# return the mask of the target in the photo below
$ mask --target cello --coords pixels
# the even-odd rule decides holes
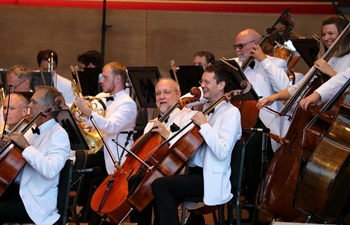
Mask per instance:
[[[301,144],[303,137],[303,128],[314,117],[314,113],[309,111],[307,112],[303,111],[297,106],[294,112],[290,126],[285,137],[286,141],[276,152],[268,166],[264,179],[264,185],[261,197],[257,192],[257,199],[262,199],[261,202],[256,201],[259,209],[276,216],[285,221],[295,221],[300,215],[301,211],[294,207],[294,195],[301,165],[304,157],[307,161],[310,157],[314,148],[304,148]],[[302,97],[307,95],[312,92],[323,83],[328,80],[328,76],[320,75],[318,70],[313,66],[306,75],[307,79],[302,84],[296,93],[289,99],[278,116],[286,116],[290,108]],[[329,125],[333,122],[335,117],[338,113],[338,107],[340,106],[336,104],[327,112],[327,116],[321,116],[319,122],[325,124],[325,126],[318,126],[318,133],[325,134],[330,129]],[[326,61],[330,59],[337,48],[346,36],[350,28],[349,23],[333,44],[327,51],[322,58]],[[318,142],[312,144],[316,146]]]
[[[25,164],[26,162],[22,156],[22,152],[19,148],[15,146],[11,147],[12,141],[10,141],[3,146],[0,151],[0,156],[4,154],[0,161],[0,197],[4,196],[3,195],[12,183],[17,175]],[[28,122],[27,124],[21,132],[26,133],[32,126],[39,117],[42,116],[42,113],[38,113],[31,121],[27,121],[28,118],[23,118],[12,130],[9,134],[18,131],[25,122]]]
[[[319,143],[315,148],[313,153],[302,170],[296,191],[296,207],[307,214],[321,219],[329,223],[332,222],[340,215],[350,196],[350,183],[345,181],[350,180],[350,145],[348,139],[350,132],[348,128],[350,127],[350,100],[348,94],[343,100],[342,95],[349,85],[350,81],[347,81],[346,83],[331,100],[327,102],[304,129],[304,133],[303,148],[314,148],[313,143]],[[317,128],[318,117],[325,113],[325,111],[338,101],[342,101],[340,105],[338,114],[328,133],[324,134],[320,134],[315,127]]]
[[[169,148],[168,145],[159,147],[164,140],[159,134],[153,133],[150,129],[150,131],[141,136],[133,145],[128,152],[132,153],[134,154],[128,154],[126,159],[121,167],[117,167],[115,172],[107,177],[94,193],[91,200],[90,205],[93,210],[98,213],[106,216],[113,221],[116,222],[122,221],[132,210],[129,203],[127,202],[128,194],[128,181],[131,176],[136,175],[140,168],[150,170],[151,166],[146,163],[150,151],[163,152],[167,152]],[[172,105],[158,120],[162,122],[166,120],[174,109],[178,107],[184,107],[186,104],[197,101],[200,97],[200,90],[197,88],[193,93],[194,97],[190,98],[184,98]]]

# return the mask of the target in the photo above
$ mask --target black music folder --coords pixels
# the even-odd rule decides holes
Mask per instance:
[[[319,52],[319,48],[318,41],[317,41],[313,38],[306,38],[302,39],[296,39],[292,40],[293,45],[297,51],[306,63],[310,68],[314,65],[314,63],[317,58],[318,52]]]
[[[78,80],[80,81],[80,85],[83,97],[84,96],[95,96],[99,93],[103,91],[99,82],[100,78],[100,74],[102,73],[102,69],[100,68],[84,68],[84,70],[82,71],[78,71],[78,72],[79,80],[74,73],[72,73],[72,76],[78,84]]]
[[[248,81],[248,80],[241,68],[235,60],[222,60],[222,61],[215,63],[220,66],[224,66],[229,72],[232,76],[233,86],[234,84],[234,89],[242,89],[241,85],[241,81],[246,80],[244,81]],[[234,96],[231,100],[231,102],[239,101],[252,100],[259,100],[259,96],[258,95],[253,88],[252,86],[251,88],[246,94],[242,95]]]
[[[176,75],[180,86],[181,94],[182,95],[186,95],[184,94],[189,93],[191,88],[194,87],[198,87],[200,86],[199,81],[201,80],[203,72],[203,67],[201,66],[187,65],[181,65],[176,68]],[[176,80],[175,77],[174,72],[171,68],[170,70],[170,74],[172,79]]]
[[[141,108],[157,108],[156,103],[155,94],[155,86],[158,81],[160,77],[160,75],[158,67],[152,66],[148,66],[150,67],[127,67],[128,77],[131,83],[131,85],[134,90],[136,94],[136,96],[140,104]]]
[[[70,110],[65,108],[66,109],[62,109],[56,118],[57,122],[65,129],[68,134],[69,137],[71,150],[87,150],[90,148],[89,147],[80,130],[78,127],[77,123],[73,117],[72,112],[71,114]]]

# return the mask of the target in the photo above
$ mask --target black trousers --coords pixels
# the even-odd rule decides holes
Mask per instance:
[[[19,195],[19,184],[18,184],[13,183],[9,188],[0,201],[0,224],[7,223],[13,223],[28,222],[32,221],[26,211],[23,203],[22,200]]]
[[[183,202],[186,198],[195,197],[204,197],[204,188],[203,173],[201,169],[190,169],[190,173],[183,175],[174,175],[166,177],[159,178],[155,180],[152,184],[152,190],[155,200],[156,205],[155,210],[155,216],[158,221],[160,225],[180,225],[177,207],[179,202]]]

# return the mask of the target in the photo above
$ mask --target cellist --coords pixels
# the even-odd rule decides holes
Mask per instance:
[[[166,140],[171,136],[177,131],[190,122],[191,118],[196,112],[191,110],[187,108],[180,109],[176,108],[171,113],[167,119],[163,123],[157,120],[159,119],[157,118],[149,121],[144,130],[144,134],[150,131],[156,132],[160,135]],[[169,78],[161,78],[157,83],[155,87],[156,105],[160,112],[160,116],[166,112],[170,107],[180,99],[181,93],[179,85],[173,79]],[[130,222],[137,222],[138,225],[152,225],[152,209],[153,203],[149,204],[141,213],[136,210],[132,211],[130,215]],[[129,192],[132,192],[133,190],[141,180],[142,176],[136,176],[131,177],[128,184]],[[154,225],[158,225],[158,221],[154,221]],[[172,143],[176,142],[175,138]],[[183,131],[186,132],[187,130]]]
[[[205,141],[194,153],[189,160],[189,173],[182,175],[173,175],[156,179],[152,184],[152,190],[156,204],[155,211],[155,218],[158,219],[160,225],[178,225],[179,221],[177,207],[177,202],[187,197],[204,197],[204,203],[207,205],[215,205],[224,203],[232,198],[230,179],[230,158],[233,147],[237,140],[241,138],[241,127],[240,114],[237,108],[230,103],[223,101],[217,105],[213,111],[208,116],[204,116],[202,112],[196,112],[192,118],[193,122],[201,128],[199,132]],[[224,96],[225,94],[233,89],[232,79],[226,69],[222,67],[212,66],[208,66],[204,72],[200,83],[203,90],[203,97],[212,103]]]
[[[70,155],[70,144],[67,132],[65,131],[55,119],[60,110],[62,101],[55,101],[58,99],[63,98],[61,93],[55,88],[47,86],[40,86],[33,95],[29,104],[30,112],[29,116],[32,118],[40,113],[43,115],[36,120],[36,125],[35,134],[28,140],[19,132],[14,132],[9,136],[4,136],[4,141],[11,141],[15,143],[22,152],[22,156],[26,163],[15,179],[15,183],[11,190],[12,195],[0,201],[0,223],[13,223],[23,219],[27,219],[31,220],[36,224],[54,224],[60,217],[57,210],[57,202],[59,175]]]

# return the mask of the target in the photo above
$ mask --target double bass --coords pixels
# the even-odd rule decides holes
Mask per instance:
[[[294,221],[300,216],[301,212],[294,206],[295,192],[300,170],[304,160],[309,160],[315,148],[304,148],[302,144],[303,136],[303,129],[316,114],[310,111],[306,112],[297,107],[294,112],[290,126],[285,138],[287,140],[276,152],[268,166],[264,179],[264,185],[261,197],[257,192],[257,199],[262,199],[261,203],[257,201],[258,208],[285,221]],[[298,90],[287,102],[282,110],[278,116],[286,116],[290,108],[301,98],[308,95],[328,79],[328,76],[323,75],[313,66],[305,76],[307,77]],[[318,123],[324,124],[325,126],[321,125],[315,128],[320,134],[324,134],[328,132],[339,110],[339,101],[338,104],[334,104],[330,110],[325,114],[319,117]],[[350,28],[349,23],[322,58],[326,61],[330,59],[337,48],[347,35]],[[317,147],[318,142],[312,144]]]
[[[307,214],[331,223],[340,215],[349,199],[350,195],[350,183],[345,181],[350,180],[350,145],[348,139],[350,135],[349,126],[350,128],[350,96],[346,95],[343,99],[342,93],[349,87],[350,81],[347,81],[346,83],[331,100],[327,102],[304,129],[304,133],[303,148],[314,148],[314,152],[306,163],[301,172],[296,191],[296,207]],[[327,125],[332,128],[325,134],[321,134],[316,130],[319,117],[326,112],[332,105],[337,103],[337,101],[341,101],[337,116],[333,124]],[[319,143],[315,148],[313,143]]]

